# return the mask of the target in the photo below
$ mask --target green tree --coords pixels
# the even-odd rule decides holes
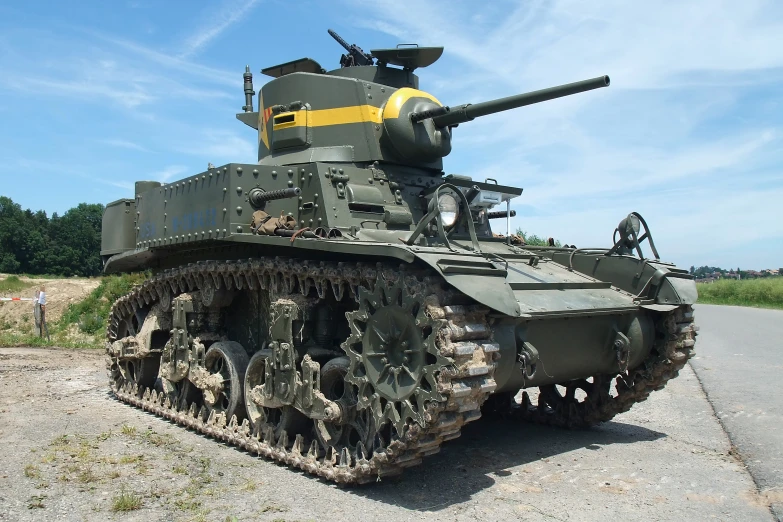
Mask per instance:
[[[83,203],[69,210],[61,217],[54,213],[51,218],[47,218],[46,213],[41,211],[22,210],[20,206],[7,197],[0,196],[0,271],[10,273],[53,274],[69,276],[90,276],[99,274],[102,267],[99,254],[103,205]]]
[[[522,237],[527,245],[536,246],[550,246],[547,238],[540,237],[534,234],[530,235],[525,231],[518,227],[515,234]],[[559,240],[554,240],[554,247],[561,247],[562,245]]]

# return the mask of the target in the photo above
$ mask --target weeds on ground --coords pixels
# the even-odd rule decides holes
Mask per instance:
[[[59,326],[66,326],[72,324],[77,324],[81,332],[101,337],[105,336],[105,329],[111,305],[115,300],[131,291],[133,287],[144,282],[149,276],[145,273],[116,275],[103,277],[98,287],[91,292],[86,298],[79,302],[70,305],[61,318]]]
[[[142,497],[132,492],[129,492],[123,489],[119,495],[115,496],[112,500],[111,510],[114,512],[126,512],[136,510],[141,508],[143,503]]]
[[[177,513],[182,520],[223,520],[228,510],[214,512],[212,507],[229,486],[216,480],[225,473],[215,467],[212,459],[193,451],[193,447],[181,443],[175,438],[167,437],[152,430],[137,431],[127,424],[110,431],[86,436],[63,433],[29,454],[34,461],[24,468],[32,492],[38,491],[40,499],[30,499],[30,506],[44,503],[41,489],[57,483],[59,494],[79,492],[90,495],[107,488],[112,493],[92,506],[93,511],[122,513],[163,504]],[[270,517],[290,510],[284,505],[269,502],[261,505],[261,512]],[[251,491],[261,485],[239,474],[236,479],[244,491]],[[142,475],[153,475],[156,479],[153,483]]]
[[[260,508],[259,513],[278,513],[290,511],[288,507],[279,505],[274,503],[269,502],[266,503]]]
[[[745,306],[768,308],[783,309],[783,277],[770,277],[766,278],[743,280],[723,279],[710,283],[704,283],[698,284],[698,303]]]
[[[15,275],[11,275],[0,280],[0,293],[17,293],[33,286],[37,283],[22,281]],[[19,297],[18,295],[10,296],[7,297]]]
[[[28,502],[28,509],[37,509],[45,507],[42,501],[47,497],[44,495],[40,495],[38,496],[31,496]]]

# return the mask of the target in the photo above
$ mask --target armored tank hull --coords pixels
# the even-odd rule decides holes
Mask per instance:
[[[609,420],[665,385],[690,358],[696,335],[692,307],[697,295],[689,273],[660,260],[645,221],[635,212],[619,223],[610,249],[530,247],[510,234],[511,200],[523,190],[442,172],[440,158],[449,152],[452,128],[475,117],[608,85],[608,76],[480,104],[448,108],[419,89],[413,69],[431,64],[440,54],[439,48],[363,51],[342,41],[348,53],[341,58],[342,68],[328,73],[308,58],[264,70],[275,79],[264,86],[254,113],[252,75],[245,73],[246,112],[237,116],[259,132],[259,163],[225,165],[167,184],[137,181],[135,198],[111,202],[104,213],[102,251],[106,273],[151,271],[150,279],[113,304],[107,328],[107,365],[112,391],[119,400],[269,459],[342,484],[367,483],[417,465],[485,413],[498,413],[520,420],[578,429]],[[505,217],[505,235],[494,233],[489,221]],[[643,241],[648,240],[653,258],[643,256]],[[489,211],[505,203],[505,211]]]
[[[505,238],[481,238],[479,252],[380,240],[380,230],[369,240],[359,232],[310,237],[294,237],[235,232],[237,222],[222,224],[209,203],[206,211],[177,219],[187,231],[167,240],[155,239],[107,259],[108,273],[154,267],[156,275],[112,306],[108,329],[107,352],[111,386],[118,399],[258,454],[340,483],[367,482],[417,464],[490,408],[525,421],[583,428],[613,418],[664,385],[686,363],[694,344],[691,281],[671,265],[625,255],[509,245]],[[205,201],[223,202],[260,166],[232,164],[164,187],[150,187],[130,203],[142,220],[156,209],[169,208],[177,215],[177,196],[190,203],[196,193]],[[588,267],[604,276],[601,280],[585,273]],[[311,169],[332,170],[314,163]]]

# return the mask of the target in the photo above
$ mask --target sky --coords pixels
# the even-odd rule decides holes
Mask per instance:
[[[471,103],[609,74],[610,87],[474,120],[454,129],[453,151],[444,161],[444,171],[525,188],[523,195],[511,203],[517,214],[511,226],[582,247],[610,246],[613,228],[631,210],[643,214],[662,258],[684,267],[704,265],[756,269],[783,267],[783,2],[776,0],[695,0],[651,2],[551,0],[440,1],[432,0],[356,1],[217,0],[213,1],[94,0],[0,3],[0,193],[27,208],[61,213],[81,202],[104,203],[132,196],[134,180],[172,181],[205,170],[207,163],[256,162],[256,132],[234,119],[244,103],[241,73],[250,65],[257,91],[267,79],[260,69],[306,56],[330,70],[339,67],[340,48],[326,32],[330,27],[366,51],[407,43],[446,47],[441,60],[418,72],[421,87],[446,104]]]

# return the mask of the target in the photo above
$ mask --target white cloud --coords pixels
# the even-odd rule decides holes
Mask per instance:
[[[183,50],[179,57],[184,58],[195,55],[230,27],[241,20],[249,14],[253,7],[258,4],[260,0],[224,0],[217,10],[209,13],[208,21],[203,26],[199,27],[187,38],[183,44]]]
[[[38,160],[33,160],[25,158],[21,158],[9,163],[8,166],[3,168],[11,172],[15,172],[21,169],[28,171],[33,171],[39,174],[44,173],[54,175],[59,178],[63,175],[80,178],[105,185],[112,186],[128,190],[134,189],[134,184],[123,180],[113,179],[92,175],[90,169],[86,167],[77,165],[64,165],[60,163],[56,163]]]
[[[174,70],[210,83],[236,87],[237,83],[237,73],[203,65],[187,59],[163,52],[135,42],[93,31],[85,31],[89,35],[120,49],[130,52],[130,55],[143,60],[151,70],[153,65],[162,66],[168,75]]]
[[[190,137],[190,141],[173,146],[177,150],[183,153],[204,158],[215,165],[219,165],[231,162],[244,162],[255,163],[257,159],[257,145],[252,141],[242,138],[232,131],[214,130],[208,130]]]
[[[744,2],[702,0],[658,2],[654,5],[620,0],[593,2],[566,0],[528,2],[500,1],[482,9],[483,16],[475,17],[476,5],[472,2],[450,2],[452,13],[447,24],[432,24],[442,16],[444,3],[413,0],[388,0],[369,4],[357,1],[352,4],[373,9],[376,17],[357,17],[356,22],[390,34],[406,41],[415,41],[428,45],[444,45],[447,52],[498,79],[514,85],[545,81],[560,82],[595,76],[596,72],[609,71],[617,77],[616,87],[655,88],[679,86],[677,74],[698,70],[738,72],[783,66],[783,53],[775,43],[783,31],[782,4],[773,1],[751,0]]]
[[[445,46],[444,59],[431,69],[418,71],[422,86],[448,104],[480,101],[607,74],[613,79],[611,87],[475,120],[455,129],[453,154],[444,160],[446,170],[526,187],[525,194],[514,202],[519,214],[514,223],[526,231],[589,247],[609,244],[615,224],[629,211],[638,210],[647,218],[663,257],[688,265],[715,258],[728,265],[740,260],[746,266],[776,265],[783,252],[783,230],[777,215],[782,187],[783,127],[779,118],[771,117],[781,103],[772,101],[769,111],[744,116],[762,88],[769,94],[783,79],[783,57],[779,35],[783,33],[783,4],[769,0],[741,2],[698,0],[649,4],[610,0],[590,3],[571,0],[519,2],[511,0],[483,4],[479,11],[474,2],[449,1],[449,24],[432,24],[442,16],[445,4],[434,0],[392,0],[368,3],[351,0],[356,24],[393,35],[402,41]],[[747,248],[747,242],[776,245],[763,251]]]
[[[103,139],[99,142],[112,146],[127,149],[135,150],[145,152],[149,151],[148,149],[132,141],[128,140],[114,138],[112,139]]]
[[[173,179],[175,179],[186,174],[189,168],[181,165],[171,165],[158,172],[151,173],[153,180],[159,181],[165,183]]]
[[[0,84],[15,90],[27,92],[45,93],[50,96],[63,96],[74,97],[86,100],[94,100],[98,98],[104,98],[115,104],[131,109],[154,100],[154,96],[138,85],[128,85],[122,86],[114,84],[94,82],[87,79],[81,79],[59,80],[48,78],[29,76],[18,76],[14,74],[10,74],[0,80]]]
[[[5,74],[0,75],[0,86],[24,93],[44,93],[48,96],[70,97],[90,102],[94,101],[109,102],[108,107],[119,107],[135,111],[142,106],[148,106],[160,102],[167,102],[227,100],[235,97],[224,88],[229,82],[226,72],[204,67],[191,66],[188,62],[118,40],[110,41],[114,46],[97,50],[87,43],[73,45],[68,52],[57,54],[57,46],[53,41],[51,47],[56,51],[46,50],[49,59],[45,66],[41,66],[44,57],[38,55],[35,50],[11,52],[2,62]],[[232,86],[240,85],[239,75],[235,75]],[[179,74],[172,74],[171,69],[177,69]]]

